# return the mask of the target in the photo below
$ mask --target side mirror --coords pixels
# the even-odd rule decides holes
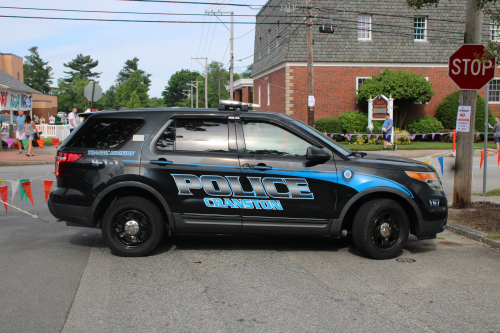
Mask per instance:
[[[311,146],[312,147],[308,147],[306,157],[307,160],[317,162],[325,162],[331,158],[329,154],[325,152],[321,149],[317,147]]]

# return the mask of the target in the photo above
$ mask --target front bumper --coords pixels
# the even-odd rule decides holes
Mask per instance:
[[[436,238],[437,233],[443,232],[445,230],[447,222],[447,217],[446,219],[434,221],[421,221],[419,225],[420,229],[419,234],[417,238],[420,240],[427,239],[432,239]]]
[[[53,216],[61,220],[78,224],[90,227],[94,226],[93,219],[94,221],[94,209],[90,207],[86,207],[55,203],[51,202],[50,197],[47,202],[49,210]]]

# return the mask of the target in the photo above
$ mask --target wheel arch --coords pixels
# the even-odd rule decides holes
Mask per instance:
[[[420,229],[419,223],[422,221],[422,216],[418,207],[414,201],[406,194],[398,190],[381,186],[380,188],[373,188],[360,192],[350,199],[341,212],[336,223],[332,224],[332,229],[330,230],[330,234],[335,235],[340,235],[343,229],[352,230],[352,224],[355,214],[364,203],[374,199],[383,199],[381,198],[391,199],[399,203],[407,213],[410,224],[410,233],[418,236]]]
[[[166,227],[171,229],[175,228],[173,216],[169,206],[165,199],[162,197],[160,193],[150,186],[143,183],[131,181],[121,182],[113,185],[107,188],[98,195],[92,206],[94,210],[93,226],[97,226],[102,218],[107,207],[118,198],[132,196],[138,196],[149,200],[157,206],[162,214],[166,223]]]

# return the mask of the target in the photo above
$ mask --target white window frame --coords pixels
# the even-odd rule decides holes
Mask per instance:
[[[414,32],[414,41],[417,42],[427,42],[427,32],[429,27],[428,26],[428,20],[427,16],[415,16],[414,19],[414,28],[413,26]],[[423,20],[424,25],[423,29],[422,27],[415,26],[417,25],[423,22],[418,20]],[[424,37],[422,38],[415,38],[418,36],[422,36]],[[420,31],[421,30],[423,30],[423,35]],[[419,33],[417,33],[417,30],[419,30]]]
[[[259,107],[261,104],[261,86],[259,85],[258,89],[259,95],[258,99],[259,101]]]
[[[358,40],[366,40],[364,41],[372,40],[372,30],[371,32],[372,26],[372,16],[370,15],[358,15]],[[363,34],[368,33],[368,37],[360,37],[360,33]],[[368,19],[368,21],[365,20]]]
[[[359,84],[359,80],[361,79],[368,80],[366,79],[370,79],[373,77],[356,77],[356,95],[357,93],[360,85]]]
[[[270,83],[267,83],[267,106],[270,106]]]
[[[493,82],[494,81],[499,81],[495,84],[497,85],[497,90],[492,90],[496,92],[497,91],[499,92],[498,101],[491,101],[490,98],[491,94],[488,97],[488,103],[491,104],[500,104],[500,77],[495,77],[488,83],[490,86],[490,87],[489,91],[491,92],[491,85]]]
[[[496,22],[492,19],[490,21],[490,30],[489,28],[490,36],[490,40],[493,41],[499,41],[500,39],[500,25],[494,23]]]

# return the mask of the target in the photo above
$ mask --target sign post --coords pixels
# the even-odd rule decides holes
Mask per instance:
[[[493,57],[483,62],[481,59],[484,54],[484,46],[479,44],[481,37],[481,29],[482,13],[473,9],[473,1],[468,0],[467,4],[466,33],[465,43],[472,43],[463,45],[450,57],[449,61],[448,76],[461,88],[457,121],[457,138],[456,165],[454,178],[453,199],[453,206],[457,208],[462,208],[471,203],[472,164],[473,160],[472,152],[473,148],[477,90],[481,89],[494,77],[495,71],[495,59]]]
[[[84,92],[84,96],[91,102],[91,111],[93,108],[93,102],[95,102],[99,100],[102,96],[102,88],[99,84],[92,80],[85,88]]]
[[[488,113],[489,105],[488,101],[489,97],[489,85],[486,86],[485,103],[485,125],[484,146],[484,161],[483,182],[483,196],[486,196],[487,190],[486,191],[487,177],[487,163],[488,153],[487,155],[488,149],[487,150],[488,141],[488,129],[489,131],[488,125],[489,127],[488,118]]]

